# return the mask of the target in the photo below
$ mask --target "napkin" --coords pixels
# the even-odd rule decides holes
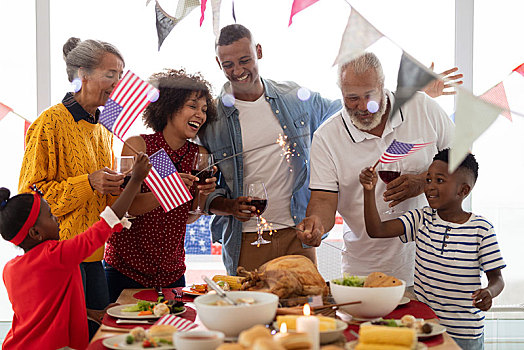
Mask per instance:
[[[155,324],[158,325],[166,324],[168,325],[172,325],[176,327],[178,331],[188,331],[190,330],[198,327],[198,325],[186,319],[179,317],[178,316],[169,314],[169,315],[162,316]]]

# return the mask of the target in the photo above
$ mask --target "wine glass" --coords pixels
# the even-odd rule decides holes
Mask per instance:
[[[119,157],[115,157],[116,159],[116,171],[117,173],[125,175],[124,180],[120,187],[125,188],[131,178],[132,169],[134,164],[134,156],[121,156]],[[124,216],[125,218],[130,219],[134,219],[135,217],[130,215],[126,212]]]
[[[378,170],[378,175],[382,180],[383,182],[387,184],[397,178],[401,175],[400,162],[394,162],[392,163],[380,163]],[[384,214],[390,214],[397,213],[393,207],[384,212]]]
[[[251,245],[258,245],[271,243],[271,241],[265,240],[262,235],[263,233],[263,229],[260,224],[260,215],[266,210],[268,201],[267,194],[265,186],[263,182],[253,182],[255,183],[246,184],[245,189],[246,189],[244,195],[252,198],[250,204],[256,208],[255,212],[257,219],[257,231],[258,235],[257,240],[251,243]]]
[[[205,185],[207,179],[213,177],[213,170],[212,166],[213,162],[213,155],[208,153],[202,153],[198,152],[195,156],[192,167],[191,174],[198,177],[199,180],[195,182],[195,186],[198,185]],[[190,214],[199,215],[206,215],[204,211],[200,208],[199,201],[200,192],[197,188],[196,200],[197,202],[197,207],[189,212]]]

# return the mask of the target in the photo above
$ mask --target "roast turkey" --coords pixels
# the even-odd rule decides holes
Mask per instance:
[[[242,290],[260,291],[273,293],[277,295],[281,298],[291,298],[300,296],[315,295],[327,295],[329,290],[324,280],[311,260],[301,255],[287,255],[268,261],[259,268],[254,271],[250,272],[240,266],[237,270],[238,275],[246,278],[242,285]]]

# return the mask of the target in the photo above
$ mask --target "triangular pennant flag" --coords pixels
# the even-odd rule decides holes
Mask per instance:
[[[151,0],[146,0],[146,8],[148,6]]]
[[[457,108],[455,114],[455,131],[450,152],[449,167],[449,172],[452,173],[463,160],[470,150],[475,140],[496,120],[497,116],[501,113],[502,109],[489,103],[484,101],[462,88],[457,88]]]
[[[0,102],[0,120],[2,120],[8,113],[14,111],[9,106],[5,105],[4,104]]]
[[[232,0],[232,16],[234,20],[235,23],[237,23],[236,15],[235,11],[235,7],[234,0]]]
[[[290,26],[292,23],[293,16],[295,15],[299,12],[310,6],[318,1],[319,0],[294,0],[292,6],[289,22],[288,26]]]
[[[361,53],[367,48],[383,36],[383,35],[353,8],[352,7],[347,25],[343,34],[340,49],[333,65],[337,64],[342,65]]]
[[[199,0],[179,0],[176,12],[174,17],[169,15],[161,7],[157,0],[156,3],[155,9],[156,15],[156,23],[158,39],[158,49],[159,51],[163,42],[177,23],[181,21],[185,17],[195,8],[199,6],[200,3]]]
[[[483,100],[493,104],[503,109],[502,115],[512,121],[511,114],[504,87],[503,82],[501,82],[495,86],[487,91],[483,94],[478,97]]]
[[[220,24],[220,12],[221,0],[211,0],[211,4],[213,16],[213,31],[215,35],[215,38],[218,39]],[[236,23],[236,18],[235,21]]]
[[[524,76],[524,63],[523,63],[513,70],[515,72],[517,72]]]
[[[201,10],[200,26],[202,26],[202,24],[204,20],[204,14],[206,7],[207,0],[202,0],[200,4]]]
[[[413,96],[418,90],[422,90],[428,83],[437,77],[426,68],[419,64],[407,54],[403,52],[398,73],[397,83],[397,87],[395,95],[395,101],[390,115],[393,116],[399,108]]]

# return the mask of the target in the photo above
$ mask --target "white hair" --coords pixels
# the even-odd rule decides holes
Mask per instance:
[[[338,66],[338,86],[341,87],[342,74],[347,68],[351,66],[356,74],[361,74],[365,73],[368,69],[373,68],[375,71],[378,77],[380,84],[383,88],[385,79],[381,63],[377,56],[371,52],[366,52],[349,61]]]

